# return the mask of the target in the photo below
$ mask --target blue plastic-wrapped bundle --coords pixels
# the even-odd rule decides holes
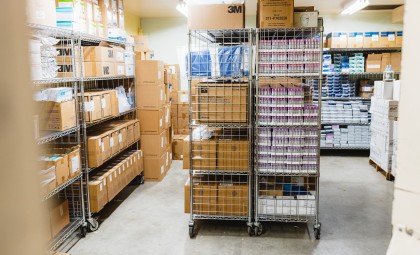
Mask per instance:
[[[241,71],[242,63],[242,47],[240,46],[232,46],[228,47],[223,47],[218,50],[219,63],[220,67],[220,75],[224,77],[238,77],[242,76],[242,69]]]
[[[208,51],[191,52],[191,75],[194,76],[211,76],[211,60],[210,51],[206,50]],[[186,70],[188,74],[189,63],[188,60],[188,54],[186,57]]]

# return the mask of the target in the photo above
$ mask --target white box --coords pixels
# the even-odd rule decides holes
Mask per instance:
[[[393,98],[393,90],[394,82],[375,81],[374,84],[374,94],[377,99],[387,99],[392,100]]]
[[[401,86],[400,80],[396,80],[395,82],[394,80],[393,89],[393,100],[399,101],[400,97],[400,84]]]
[[[313,27],[317,27],[318,25],[318,15],[319,15],[318,11],[315,11],[311,12],[294,12],[294,27],[296,28]]]

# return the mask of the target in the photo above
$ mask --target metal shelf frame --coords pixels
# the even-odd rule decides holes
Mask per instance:
[[[68,180],[64,183],[59,186],[50,192],[45,196],[43,197],[42,201],[45,201],[57,194],[64,189],[70,185],[77,181],[82,177],[82,173],[81,173],[76,176]]]
[[[340,122],[336,123],[332,122],[322,122],[321,125],[339,125],[356,126],[370,126],[370,123],[350,123]]]
[[[70,223],[50,242],[48,246],[49,250],[53,251],[55,250],[76,231],[82,226],[85,222],[83,218],[75,218],[77,219],[72,219]]]
[[[398,52],[402,50],[402,48],[400,47],[382,47],[378,48],[325,48],[324,47],[323,52]]]
[[[321,145],[321,149],[324,150],[370,150],[370,147],[322,147]]]

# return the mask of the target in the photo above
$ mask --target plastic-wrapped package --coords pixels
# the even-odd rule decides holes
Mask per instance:
[[[42,78],[46,79],[53,78],[57,77],[59,68],[57,64],[56,58],[59,54],[54,45],[58,44],[61,41],[57,39],[52,37],[45,37],[38,35],[34,36],[40,43],[41,64],[42,74]]]
[[[120,86],[116,88],[118,98],[119,108],[119,113],[122,113],[127,111],[131,109],[131,107],[128,101],[128,99],[125,90],[123,86]]]
[[[45,101],[58,102],[62,102],[69,101],[73,99],[73,88],[65,87],[60,87],[56,88],[50,88],[43,90],[37,92],[34,96],[34,100],[37,101]]]
[[[232,46],[228,47],[223,47],[218,50],[219,61],[220,67],[220,75],[222,76],[233,77],[238,77],[242,76],[241,65],[242,67],[242,47],[240,46]]]
[[[211,76],[212,72],[212,63],[210,53],[210,51],[206,50],[208,51],[201,51],[191,52],[191,76]],[[188,54],[186,57],[186,64],[187,62],[186,69],[188,74],[189,69]]]
[[[210,139],[213,135],[213,131],[208,129],[207,127],[199,127],[195,129],[194,129],[192,133],[192,139],[195,140],[205,140]]]

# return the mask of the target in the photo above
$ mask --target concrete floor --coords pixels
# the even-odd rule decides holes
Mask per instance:
[[[393,183],[387,181],[369,165],[367,157],[322,157],[321,164],[320,213],[322,225],[321,241],[313,240],[312,224],[264,224],[265,232],[261,237],[249,237],[246,232],[245,222],[202,222],[196,239],[189,239],[188,228],[189,215],[183,213],[184,207],[184,185],[189,172],[182,169],[182,161],[175,161],[166,178],[161,183],[147,183],[134,190],[102,224],[97,232],[89,234],[78,242],[70,251],[72,255],[159,254],[283,254],[319,254],[326,255],[385,254],[391,237],[391,209],[393,193]]]

